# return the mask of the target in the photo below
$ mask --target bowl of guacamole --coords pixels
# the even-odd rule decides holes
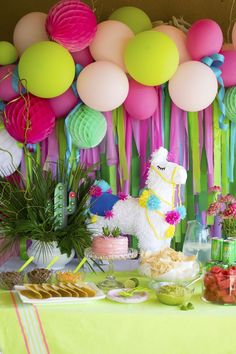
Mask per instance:
[[[156,289],[156,294],[159,301],[164,304],[169,305],[175,306],[184,304],[190,301],[191,298],[194,292],[193,288],[190,289],[183,285],[174,283],[160,283],[160,284]]]

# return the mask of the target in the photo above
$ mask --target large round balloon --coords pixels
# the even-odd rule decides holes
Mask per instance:
[[[226,50],[228,51],[223,51],[220,53],[224,55],[224,62],[221,66],[220,68],[222,72],[222,78],[224,82],[225,87],[235,86],[236,84],[236,69],[235,71],[236,65],[236,50]]]
[[[19,147],[19,145],[16,140],[13,139],[9,134],[6,129],[1,129],[0,132],[0,143],[1,141],[0,148],[0,177],[5,177],[9,176],[15,172],[19,166],[21,162],[23,151],[21,147]]]
[[[125,52],[125,63],[128,73],[137,81],[145,85],[154,86],[163,84],[171,78],[177,69],[179,62],[179,57],[178,50],[174,42],[166,35],[160,32],[152,31],[147,31],[137,35],[137,36],[128,43]]]
[[[174,75],[169,82],[169,90],[170,96],[173,102],[180,108],[186,111],[194,112],[202,110],[208,107],[213,101],[217,94],[218,85],[216,77],[212,70],[207,66],[200,62],[194,61],[190,61],[184,63],[180,65],[177,71]]]
[[[142,120],[150,118],[153,114],[157,108],[158,103],[156,91],[154,87],[145,86],[131,79],[129,82],[129,92],[127,97],[124,103],[126,109],[130,116],[135,119]]]
[[[50,98],[55,97],[65,92],[69,88],[73,81],[75,73],[75,67],[73,59],[70,53],[60,45],[54,42],[46,41],[39,42],[26,49],[26,50],[21,57],[19,63],[19,76],[25,86],[29,92],[36,96],[44,98]]]
[[[95,60],[101,60],[110,61],[116,64],[120,67],[125,71],[126,69],[124,63],[124,52],[127,45],[130,40],[135,37],[133,33],[128,26],[118,21],[113,21],[109,20],[100,23],[97,28],[97,32],[93,41],[90,46],[90,50],[92,55]]]
[[[75,64],[79,64],[83,66],[84,67],[94,62],[94,60],[90,52],[89,47],[87,47],[81,51],[73,52],[71,54],[74,60]]]
[[[226,114],[227,118],[231,120],[232,122],[236,123],[236,87],[232,87],[228,89],[225,94],[224,101],[226,110]]]
[[[144,11],[138,8],[130,6],[126,6],[120,8],[116,10],[110,15],[109,19],[119,21],[125,24],[131,29],[134,34],[137,34],[141,32],[149,30],[152,28],[152,24],[150,19]]]
[[[5,126],[10,135],[15,139],[20,142],[25,143],[30,143],[34,144],[42,141],[50,135],[55,125],[55,115],[47,100],[43,99],[30,95],[26,95],[20,97],[16,100],[6,105],[4,113],[4,120]]]
[[[220,26],[214,21],[210,19],[202,19],[197,21],[192,25],[187,34],[187,48],[189,52],[191,57],[195,60],[199,60],[205,56],[209,56],[216,53],[219,53],[223,43],[223,35]]]
[[[72,88],[69,88],[66,92],[61,95],[54,98],[49,99],[49,103],[56,117],[56,118],[60,118],[64,117],[78,104],[79,100],[78,96],[76,95],[75,94]]]
[[[14,30],[13,38],[13,42],[20,56],[29,46],[35,43],[42,41],[48,41],[48,36],[45,27],[46,17],[47,19],[47,14],[40,12],[31,12],[22,17],[17,23]]]
[[[83,102],[88,106],[98,111],[109,111],[114,109],[120,106],[125,100],[128,94],[129,86],[127,77],[123,71],[116,65],[110,62],[103,61],[99,61],[89,65],[83,69],[79,76],[77,80],[77,89],[80,97]]]
[[[10,43],[5,41],[0,41],[0,65],[7,65],[15,63],[18,57],[18,54],[16,49],[13,44]]]
[[[85,149],[92,148],[100,144],[104,137],[106,133],[107,127],[107,123],[105,118],[102,113],[94,110],[90,108],[83,104],[76,107],[68,116],[68,129],[71,136],[73,142],[77,147]]]
[[[19,80],[17,66],[13,64],[5,66],[4,66],[0,68],[0,100],[7,101],[14,99],[19,96],[22,91],[22,94],[24,89],[21,85]]]
[[[180,64],[186,61],[192,60],[191,59],[186,46],[187,37],[185,33],[178,28],[175,27],[170,25],[160,25],[156,27],[155,26],[154,30],[164,33],[172,39],[176,45],[179,52],[179,60]]]
[[[94,13],[90,8],[90,7],[79,0],[61,0],[52,7],[49,12],[46,22],[46,28],[49,35],[51,39],[59,43],[72,52],[80,51],[88,46],[92,41],[95,35],[97,25],[96,21],[96,17]]]

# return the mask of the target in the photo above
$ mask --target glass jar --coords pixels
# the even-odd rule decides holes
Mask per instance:
[[[205,301],[217,304],[230,305],[236,305],[236,266],[228,266],[226,270],[224,267],[214,266],[205,273],[203,283],[203,292],[202,299]]]

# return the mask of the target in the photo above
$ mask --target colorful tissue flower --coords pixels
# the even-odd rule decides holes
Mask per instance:
[[[173,210],[168,212],[165,214],[165,221],[171,225],[175,225],[179,223],[181,219],[180,214],[177,210]]]
[[[153,194],[149,196],[147,202],[147,206],[146,204],[147,209],[152,211],[157,210],[161,209],[160,208],[161,202],[158,197],[157,197]]]
[[[228,205],[228,207],[224,210],[223,214],[223,218],[231,218],[236,216],[236,210],[235,205],[236,203],[235,203]]]
[[[230,194],[226,194],[228,195],[222,196],[220,197],[218,201],[221,203],[232,203],[236,202],[236,201],[235,197]]]
[[[102,190],[99,186],[95,185],[93,185],[90,189],[89,193],[91,196],[96,198],[101,196],[102,194]]]
[[[213,202],[215,203],[211,203],[209,207],[207,213],[209,214],[207,215],[214,216],[216,215],[220,212],[221,208],[221,204],[218,202]]]
[[[128,196],[126,196],[128,195],[122,192],[119,192],[118,195],[119,199],[123,201],[126,200]]]
[[[114,215],[113,214],[112,210],[109,210],[105,212],[104,215],[105,219],[109,219],[108,220],[112,218],[113,218]]]
[[[150,191],[146,189],[144,189],[141,194],[139,198],[139,205],[144,208],[148,207],[147,206],[147,202],[150,195]]]
[[[209,193],[213,192],[217,193],[221,192],[221,187],[219,186],[214,186],[210,187],[208,191],[209,191]]]

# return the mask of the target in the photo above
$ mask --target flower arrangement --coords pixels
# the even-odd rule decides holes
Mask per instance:
[[[221,189],[219,186],[215,186],[209,189],[209,193],[213,193],[214,199],[214,201],[210,204],[207,212],[209,216],[219,216],[221,220],[223,237],[236,237],[236,198],[230,194],[224,195],[220,195]]]

